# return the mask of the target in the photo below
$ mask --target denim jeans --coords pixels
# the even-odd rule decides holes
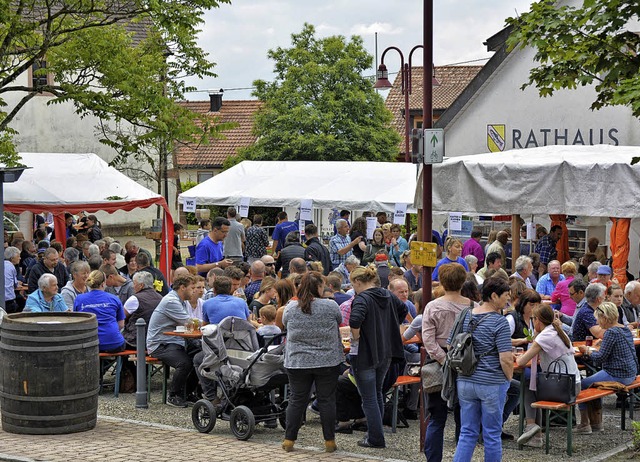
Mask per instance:
[[[366,438],[370,444],[377,446],[385,446],[385,441],[383,429],[384,401],[383,388],[383,383],[391,362],[390,358],[381,362],[374,368],[360,369],[357,365],[357,355],[351,359],[357,386],[362,399],[362,406],[367,422],[368,430]]]
[[[312,387],[315,383],[316,393],[322,428],[325,441],[335,440],[336,408],[336,389],[339,373],[339,366],[302,369],[287,369],[290,391],[289,402],[286,412],[286,423],[285,439],[296,441],[310,397]]]
[[[447,404],[441,397],[441,392],[435,392],[426,394],[426,404],[429,417],[428,425],[426,430],[424,446],[424,453],[428,462],[442,462],[444,432],[448,414],[448,409]],[[455,434],[455,438],[457,443],[460,433],[460,405],[454,406]]]
[[[588,377],[581,380],[581,389],[583,390],[589,388],[593,383],[603,381],[613,381],[618,382],[624,385],[628,385],[632,383],[635,379],[635,377],[623,378],[618,378],[612,376],[604,370],[601,370]],[[582,403],[578,405],[579,409],[583,410],[587,408],[587,403]],[[599,401],[601,404],[601,398]]]
[[[484,447],[484,461],[489,462],[496,462],[501,460],[502,452],[501,434],[502,430],[502,419],[507,390],[510,385],[507,381],[498,385],[492,385],[478,384],[470,381],[458,380],[457,387],[461,410],[462,426],[460,436],[454,457],[454,462],[466,462],[471,461],[478,438],[481,424],[483,433]]]

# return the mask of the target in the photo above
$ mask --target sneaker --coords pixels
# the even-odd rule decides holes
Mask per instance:
[[[319,408],[316,407],[316,402],[314,401],[308,406],[308,410],[314,414],[319,416],[320,415],[320,411]]]
[[[171,406],[180,408],[184,408],[188,407],[187,402],[183,399],[180,397],[176,395],[171,395],[167,397],[167,404]]]
[[[542,435],[538,435],[533,437],[523,444],[525,446],[537,448],[540,448],[544,445]]]
[[[516,438],[512,434],[502,431],[501,434],[501,440],[506,441],[512,441]]]
[[[277,428],[277,421],[274,419],[266,421],[264,423],[265,428],[273,429]]]
[[[185,400],[188,406],[192,406],[200,399],[194,394],[189,394],[186,398],[186,400]]]
[[[517,440],[518,445],[519,444],[524,444],[532,438],[540,431],[540,427],[536,424],[535,423],[533,424],[528,424],[521,435],[520,436]]]
[[[583,425],[582,424],[575,427],[574,432],[574,433],[579,434],[590,434],[592,433],[592,429],[590,425],[589,424]]]

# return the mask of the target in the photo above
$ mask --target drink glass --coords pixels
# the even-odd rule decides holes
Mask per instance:
[[[585,344],[587,347],[591,347],[593,344],[593,337],[591,336],[586,336],[585,339]]]
[[[194,325],[193,320],[189,320],[185,325],[186,331],[188,333],[193,333],[194,331]]]

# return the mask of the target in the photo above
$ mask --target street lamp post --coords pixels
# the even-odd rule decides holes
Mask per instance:
[[[414,51],[424,46],[416,45],[411,50],[408,57],[408,63],[404,61],[404,57],[400,49],[394,46],[387,47],[383,52],[381,58],[381,63],[378,68],[377,75],[377,80],[374,87],[378,89],[391,88],[392,86],[388,79],[388,71],[384,61],[385,55],[390,50],[396,50],[400,56],[401,62],[401,68],[400,72],[401,80],[401,93],[404,97],[405,140],[405,162],[410,162],[410,125],[409,102],[409,96],[412,90],[412,80],[411,76],[412,68],[412,56]]]

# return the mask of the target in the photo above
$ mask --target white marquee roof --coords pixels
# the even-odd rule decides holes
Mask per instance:
[[[185,198],[196,198],[197,205],[238,205],[243,197],[250,197],[250,206],[289,207],[298,207],[301,199],[312,199],[314,208],[324,209],[341,208],[352,210],[369,210],[393,212],[396,202],[409,204],[408,211],[416,211],[412,206],[416,185],[416,166],[407,163],[361,162],[268,161],[244,161],[239,164],[190,189],[179,196],[179,202],[183,203]]]
[[[552,146],[449,158],[433,167],[433,212],[462,212],[482,214],[561,214],[600,217],[640,217],[640,165],[631,165],[632,157],[640,157],[640,147],[626,146],[599,145],[595,146]],[[422,176],[421,172],[415,197],[415,204],[421,209],[422,197]]]

